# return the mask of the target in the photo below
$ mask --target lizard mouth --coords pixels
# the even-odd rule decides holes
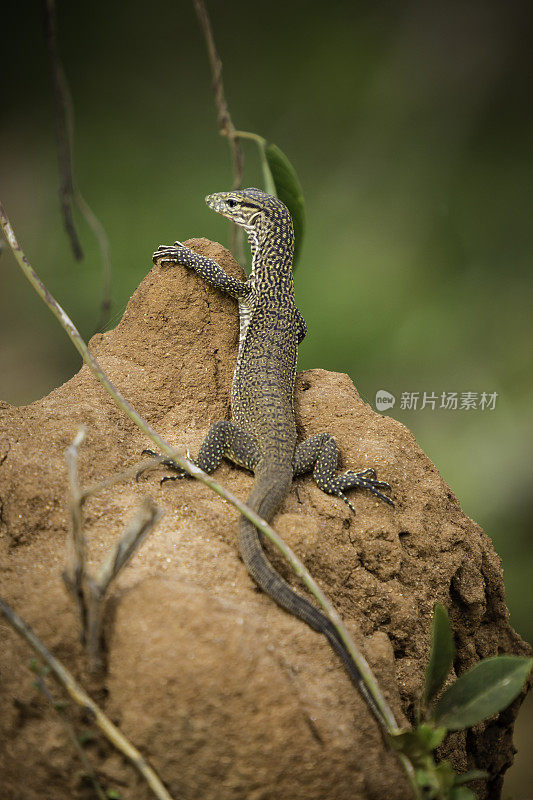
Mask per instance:
[[[208,207],[216,211],[219,211],[220,201],[216,194],[212,194],[205,197],[205,201]]]
[[[217,193],[205,196],[205,201],[208,207],[233,222],[238,222],[228,211],[225,204],[226,193]]]
[[[245,198],[239,197],[244,193],[240,191],[234,192],[221,192],[205,196],[205,201],[208,207],[226,218],[237,225],[243,227],[247,230],[254,225],[257,219],[261,215],[261,210],[256,203],[249,201]]]

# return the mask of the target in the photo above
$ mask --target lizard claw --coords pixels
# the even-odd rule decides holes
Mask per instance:
[[[160,245],[153,254],[152,259],[154,263],[161,261],[162,263],[169,262],[183,265],[187,265],[186,254],[189,254],[189,248],[185,247],[182,243],[177,242],[173,245]]]
[[[144,449],[141,453],[141,455],[148,455],[154,457],[158,457],[159,454],[152,450],[148,449]],[[142,467],[136,474],[135,476],[135,480],[138,484],[140,476],[142,475],[146,468]]]
[[[355,512],[355,510],[343,493],[348,489],[357,488],[366,489],[381,500],[394,507],[394,501],[384,492],[392,492],[392,487],[387,482],[377,480],[375,470],[370,468],[360,471],[348,470],[336,478],[332,486],[333,491],[331,493],[335,494],[346,502],[349,507]]]
[[[361,478],[365,478],[367,477],[374,480],[377,476],[376,472],[373,468],[369,468],[360,472],[356,472],[353,470],[346,470],[345,474],[352,475],[356,475]]]
[[[354,473],[359,480],[359,486],[370,491],[374,495],[393,507],[395,505],[392,499],[382,492],[388,491],[391,492],[393,488],[386,482],[377,480],[373,477],[367,477],[367,473],[372,472],[375,477],[374,470],[366,470],[360,473]]]
[[[167,467],[176,471],[177,475],[167,476],[163,477],[160,482],[161,486],[166,480],[175,480],[184,478],[187,474],[176,462],[169,458],[162,458],[160,454],[150,449],[144,449],[141,454],[151,456],[151,457],[160,459],[160,463]],[[140,475],[145,471],[142,469],[137,472],[135,479],[138,482]],[[187,457],[189,457],[189,453],[187,449]]]
[[[181,470],[181,473],[176,474],[174,475],[164,476],[160,481],[160,482],[161,487],[165,482],[170,481],[174,481],[183,479],[187,474],[185,471]]]
[[[356,509],[348,499],[343,493],[339,491],[337,495],[337,496],[345,502],[351,510],[355,516],[356,514]]]
[[[175,252],[175,248],[168,246],[159,246],[159,248],[153,253],[152,260],[155,264],[157,261],[168,262],[177,262],[178,260]]]

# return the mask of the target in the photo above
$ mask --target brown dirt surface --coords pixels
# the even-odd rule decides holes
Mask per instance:
[[[76,613],[62,585],[68,517],[64,451],[82,423],[90,429],[79,459],[83,486],[135,464],[149,442],[121,412],[85,366],[70,381],[26,408],[0,404],[0,541],[1,595],[23,616],[155,767],[174,798],[213,800],[314,800],[407,800],[411,795],[394,755],[386,749],[375,722],[325,640],[256,590],[238,556],[236,537],[238,512],[194,479],[160,486],[161,469],[102,491],[84,506],[84,524],[93,565],[99,563],[147,493],[166,511],[164,518],[113,587],[106,611],[107,672],[99,682],[89,678],[79,640]],[[395,510],[364,493],[353,493],[357,517],[339,500],[321,493],[310,476],[297,480],[274,524],[334,602],[369,661],[399,721],[412,720],[427,660],[432,606],[438,600],[449,610],[456,641],[455,675],[485,657],[501,653],[528,653],[528,648],[509,626],[500,561],[484,531],[461,511],[459,502],[406,428],[393,419],[380,416],[361,400],[348,376],[311,369],[297,377],[296,408],[301,437],[326,430],[338,439],[345,468],[374,467],[393,487]],[[194,455],[211,423],[229,415],[229,394],[238,336],[236,304],[182,267],[155,266],[136,290],[117,329],[92,338],[91,349],[109,376],[141,414],[171,443],[188,445]],[[94,797],[59,717],[32,684],[28,647],[0,620],[0,775],[2,800],[83,799]],[[492,778],[476,786],[480,798],[498,798],[502,775],[513,759],[512,728],[518,700],[508,710],[466,733],[450,735],[441,751],[459,769],[488,768]],[[103,785],[128,800],[152,797],[135,772],[94,730],[91,720],[70,706],[66,712],[85,734],[85,748]],[[199,238],[186,243],[238,277],[241,270],[222,246]],[[245,499],[254,480],[250,474],[224,463],[215,478]],[[277,568],[293,582],[288,568],[272,553]]]

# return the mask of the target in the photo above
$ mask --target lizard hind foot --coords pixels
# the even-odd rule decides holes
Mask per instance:
[[[376,472],[372,469],[366,469],[359,472],[349,470],[336,478],[337,488],[336,494],[344,500],[351,508],[350,504],[342,494],[346,489],[356,488],[366,489],[381,500],[394,507],[394,501],[384,492],[391,492],[392,488],[388,482],[376,480]]]
[[[175,471],[175,475],[163,477],[160,482],[161,486],[166,480],[175,480],[183,478],[187,475],[186,471],[181,468],[176,462],[169,458],[164,458],[158,453],[150,449],[144,449],[141,454],[151,456],[151,457],[160,459],[161,464]],[[140,475],[145,471],[142,469],[135,475],[136,482],[138,482]]]
[[[349,500],[343,493],[343,492],[339,491],[336,495],[346,503],[353,513],[355,516],[357,513],[355,508]]]
[[[392,492],[392,488],[390,484],[384,481],[380,481],[374,478],[366,477],[364,473],[355,474],[360,480],[359,486],[368,490],[375,496],[382,500],[393,507],[394,507],[394,501],[386,494],[383,492]]]
[[[356,472],[353,470],[346,470],[345,475],[355,475],[360,478],[367,477],[373,479],[377,479],[377,473],[373,468],[369,468],[362,471]]]
[[[187,473],[183,470],[180,469],[180,472],[174,475],[171,475],[165,476],[160,480],[160,484],[161,486],[166,482],[180,480],[186,477]]]

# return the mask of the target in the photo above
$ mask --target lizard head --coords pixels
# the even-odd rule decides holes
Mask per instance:
[[[261,245],[268,236],[283,243],[284,247],[292,253],[293,242],[294,238],[292,221],[288,209],[278,198],[267,194],[255,188],[210,194],[205,199],[208,206],[212,209],[245,229],[248,235],[253,250]]]

